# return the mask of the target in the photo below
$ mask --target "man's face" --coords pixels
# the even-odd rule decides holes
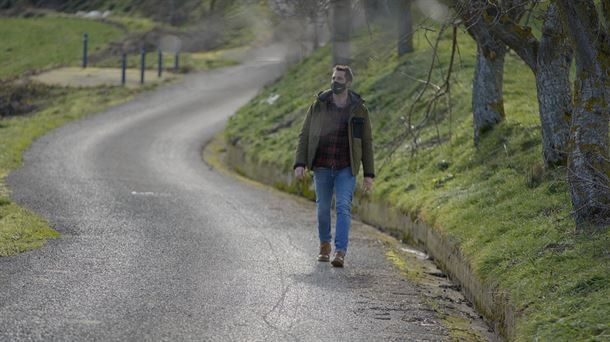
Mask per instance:
[[[334,70],[332,77],[331,88],[333,94],[338,95],[344,94],[346,93],[348,88],[351,83],[347,81],[345,75],[345,71],[338,70]]]
[[[331,81],[335,81],[339,83],[344,84],[348,87],[351,85],[351,82],[347,82],[345,76],[345,71],[341,71],[335,70],[332,75],[332,77]]]

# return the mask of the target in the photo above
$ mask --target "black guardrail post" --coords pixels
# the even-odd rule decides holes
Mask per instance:
[[[125,52],[122,53],[121,62],[121,84],[124,85],[125,85],[126,81],[126,72],[127,56]]]
[[[87,67],[88,61],[88,35],[89,34],[85,33],[83,35],[83,54],[82,67],[85,68]]]
[[[160,77],[162,76],[163,62],[163,54],[160,48],[158,50],[158,77]]]
[[[146,53],[144,48],[142,48],[141,51],[141,62],[140,64],[141,68],[140,83],[142,84],[144,83],[145,65],[145,53]]]

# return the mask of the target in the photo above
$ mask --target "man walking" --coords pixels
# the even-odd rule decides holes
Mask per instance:
[[[295,178],[302,180],[306,169],[313,170],[316,196],[317,218],[320,243],[319,261],[330,261],[331,247],[331,204],[333,193],[335,193],[336,220],[335,239],[335,255],[331,264],[335,267],[343,267],[348,245],[349,232],[351,224],[351,211],[353,194],[361,162],[363,167],[365,192],[372,190],[374,174],[374,167],[371,126],[368,111],[359,95],[349,89],[352,83],[353,75],[349,66],[338,65],[333,68],[331,89],[319,93],[308,111],[300,133],[294,166]]]

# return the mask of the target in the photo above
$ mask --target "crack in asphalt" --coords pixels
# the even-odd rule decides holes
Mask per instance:
[[[264,313],[261,317],[268,326],[273,329],[296,341],[302,340],[297,336],[291,333],[290,331],[292,324],[286,329],[281,328],[278,324],[274,324],[269,318],[270,315],[277,310],[278,315],[281,317],[286,297],[291,285],[286,283],[286,273],[280,260],[280,257],[277,250],[270,239],[261,231],[257,229],[256,231],[267,244],[276,264],[278,277],[280,280],[282,290],[277,300],[271,308],[271,309]],[[244,221],[249,222],[252,220],[256,223],[257,227],[264,227],[265,223],[255,217],[257,215],[246,215],[243,208],[224,197],[223,199],[235,212],[241,216]],[[289,237],[289,242],[292,242]]]

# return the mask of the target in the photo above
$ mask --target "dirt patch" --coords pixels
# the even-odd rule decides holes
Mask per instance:
[[[43,84],[78,87],[93,87],[102,85],[117,86],[121,86],[121,68],[93,68],[67,67],[56,69],[33,76],[30,78]],[[144,85],[148,85],[176,79],[180,76],[174,74],[165,72],[161,77],[157,77],[157,72],[153,70],[146,70],[144,78]],[[126,69],[126,86],[133,88],[142,86],[140,83],[140,70],[136,69]]]
[[[34,112],[44,106],[45,100],[59,95],[66,91],[64,90],[50,87],[46,85],[34,82],[28,82],[12,83],[6,82],[0,84],[0,118],[3,118],[22,115],[26,115]]]

